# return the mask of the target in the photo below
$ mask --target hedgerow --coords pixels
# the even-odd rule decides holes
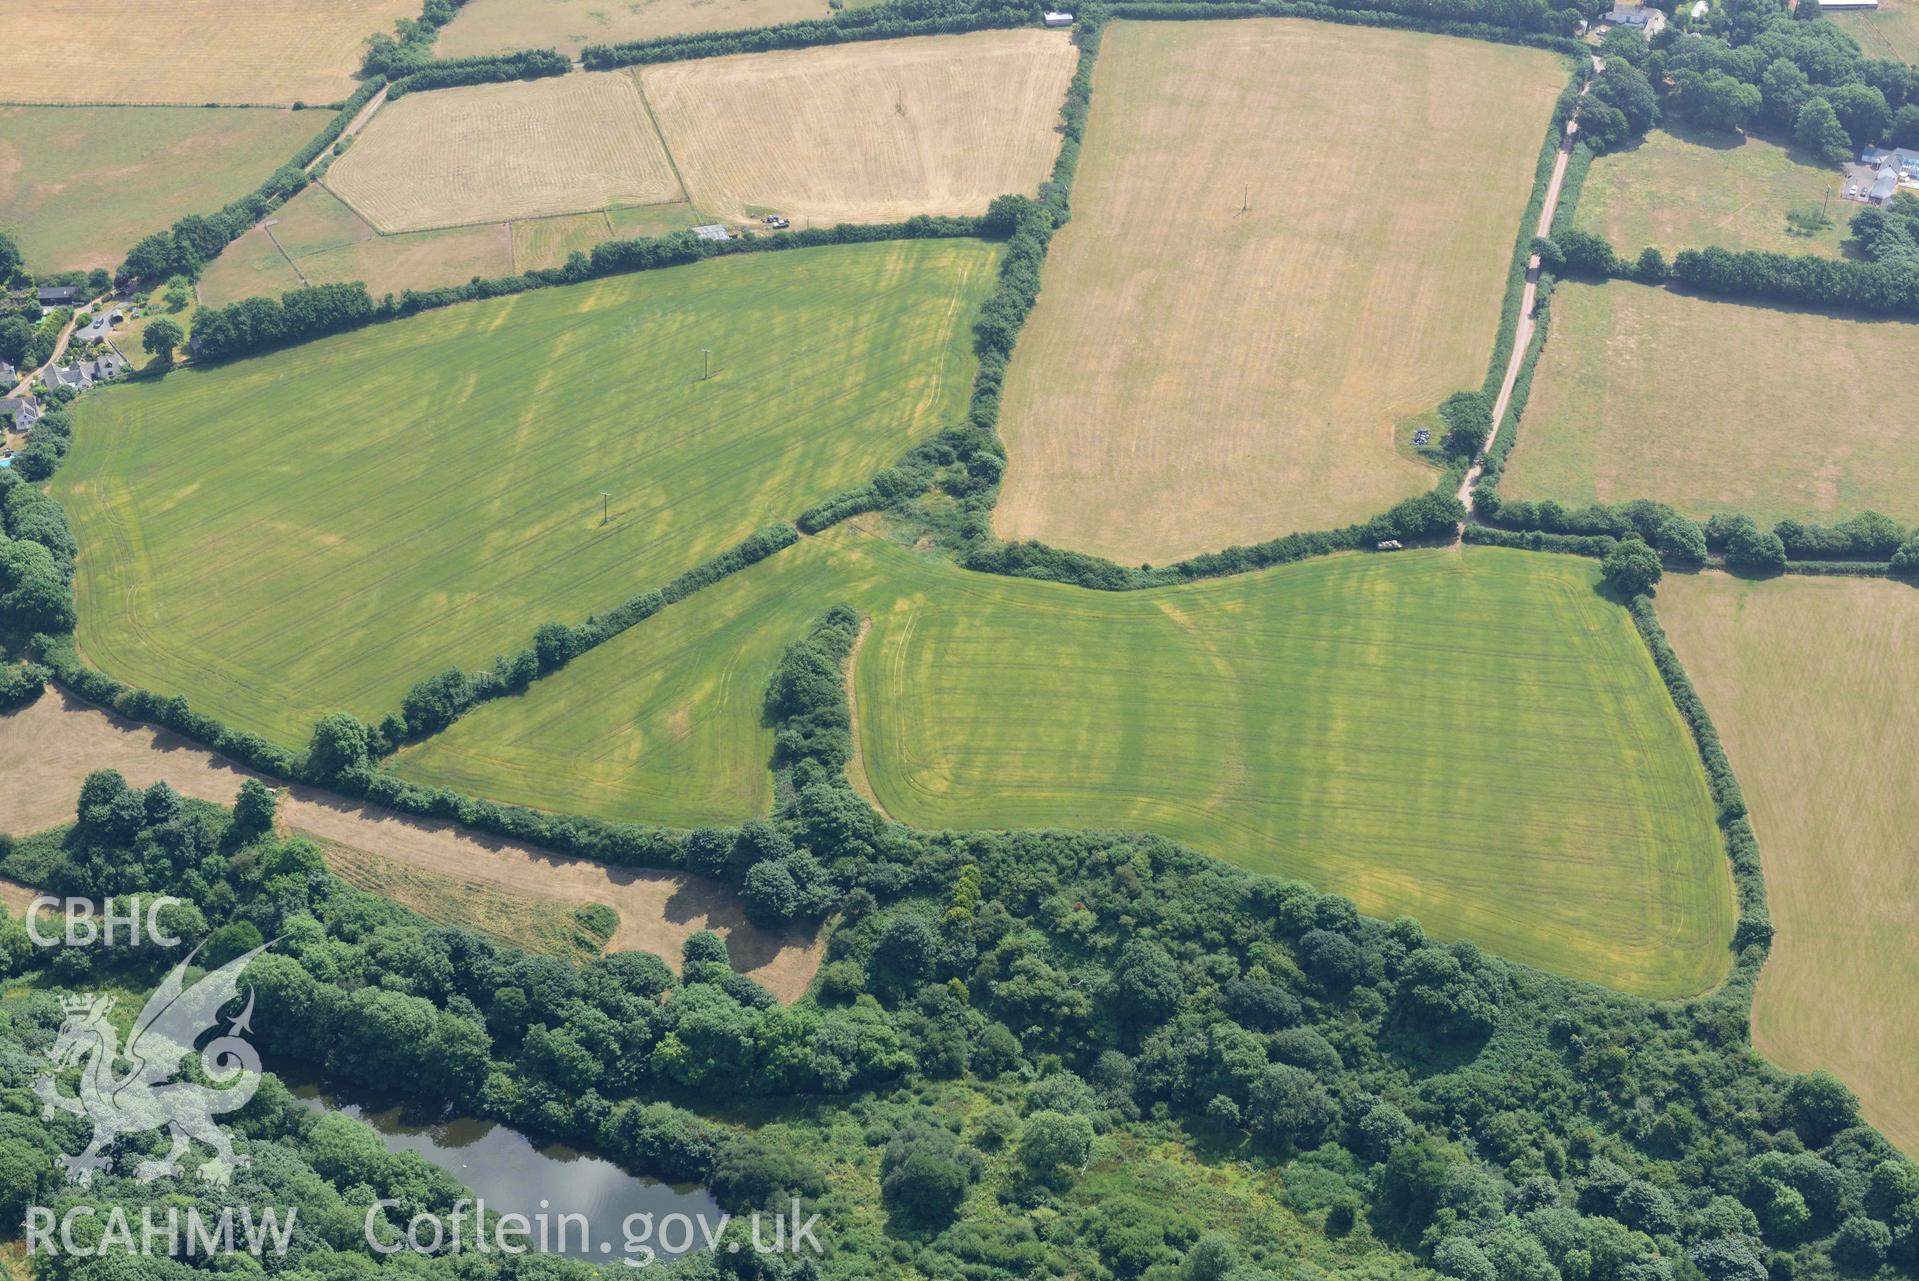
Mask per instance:
[[[849,224],[760,235],[748,233],[727,241],[705,240],[686,230],[657,237],[601,242],[589,254],[575,251],[563,266],[428,290],[410,290],[375,301],[360,282],[313,286],[285,292],[278,300],[261,297],[203,310],[195,317],[196,362],[217,363],[263,353],[280,347],[461,303],[740,254],[892,240],[979,236],[991,225],[986,218],[919,216],[894,224]]]
[[[567,666],[570,662],[680,600],[793,544],[800,536],[792,525],[778,524],[758,531],[739,544],[691,568],[661,588],[645,592],[604,613],[592,615],[577,625],[551,621],[536,628],[532,643],[511,656],[498,658],[488,670],[471,673],[452,668],[416,683],[406,695],[399,714],[369,728],[371,755],[377,757],[398,749],[404,742],[440,732],[477,704],[526,691],[532,683]]]
[[[915,0],[899,0],[895,3],[843,10],[825,18],[726,32],[703,32],[612,44],[588,44],[582,51],[582,64],[591,71],[637,65],[914,36],[960,33],[986,29],[1031,26],[1036,15],[1031,8],[1015,6],[987,7],[955,12],[951,7]]]
[[[176,274],[195,275],[236,239],[301,190],[307,183],[306,167],[333,145],[371,99],[388,86],[384,78],[376,76],[363,82],[319,132],[252,193],[208,215],[185,215],[169,229],[147,235],[130,250],[118,274],[122,280],[160,280]]]

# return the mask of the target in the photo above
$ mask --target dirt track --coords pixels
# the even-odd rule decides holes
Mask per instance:
[[[316,789],[300,786],[282,789],[279,814],[288,828],[441,873],[490,882],[520,894],[570,903],[603,902],[617,909],[621,920],[610,950],[647,949],[675,962],[683,939],[704,928],[726,936],[735,965],[789,1003],[804,993],[823,956],[823,939],[797,932],[769,933],[747,923],[732,892],[716,882],[682,873],[618,869],[467,831],[452,824],[423,820]],[[116,768],[137,788],[164,779],[187,796],[229,804],[244,779],[258,776],[171,733],[128,722],[51,689],[30,708],[0,717],[0,758],[9,762],[8,785],[0,794],[0,831],[21,834],[70,822],[80,783],[94,769]]]

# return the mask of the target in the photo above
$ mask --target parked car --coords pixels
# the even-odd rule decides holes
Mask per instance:
[[[769,227],[776,230],[790,228],[790,221],[782,216],[769,214],[765,216],[764,223]]]

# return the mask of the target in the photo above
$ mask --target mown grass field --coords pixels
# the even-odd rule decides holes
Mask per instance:
[[[1484,549],[1332,559],[1178,589],[1119,595],[969,573],[844,526],[805,542],[670,609],[517,697],[488,705],[398,761],[403,776],[539,806],[685,824],[733,821],[767,809],[770,735],[760,721],[764,687],[782,647],[832,602],[847,600],[872,618],[855,673],[860,751],[870,787],[893,817],[927,827],[1066,826],[1151,829],[1255,870],[1305,877],[1384,917],[1409,912],[1443,937],[1470,937],[1509,957],[1650,994],[1675,997],[1707,988],[1724,972],[1732,917],[1729,877],[1692,745],[1624,612],[1595,595],[1590,562]]]
[[[526,643],[541,621],[574,620],[656,586],[749,533],[865,478],[960,413],[972,371],[969,320],[991,284],[996,248],[981,241],[887,243],[745,256],[452,308],[248,360],[91,394],[76,406],[76,444],[56,483],[80,543],[80,646],[104,670],[291,745],[304,743],[314,718],[335,709],[373,717],[393,708],[410,683],[454,662],[473,667]],[[712,378],[701,380],[702,348],[712,351]]]
[[[1919,1083],[1910,1069],[1919,1048],[1919,1013],[1910,996],[1919,982],[1919,874],[1914,871],[1911,815],[1919,808],[1919,722],[1911,712],[1919,693],[1919,593],[1901,583],[1794,578],[1755,583],[1717,574],[1667,578],[1658,589],[1659,615],[1725,740],[1753,816],[1777,935],[1757,988],[1753,1030],[1755,1048],[1790,1071],[1833,1070],[1860,1095],[1866,1117],[1909,1153],[1919,1151]]]
[[[1569,504],[1651,498],[1699,516],[1721,511],[1744,512],[1765,526],[1784,518],[1827,520],[1874,508],[1906,521],[1919,515],[1919,427],[1900,409],[1893,371],[1908,367],[1919,352],[1919,325],[1891,320],[1866,320],[1707,299],[1620,282],[1603,285],[1560,283],[1551,298],[1551,329],[1501,490],[1511,498],[1554,498]]]
[[[1574,225],[1607,238],[1622,255],[1634,257],[1646,246],[1658,247],[1669,257],[1678,250],[1716,245],[1731,249],[1838,256],[1852,214],[1861,206],[1844,200],[1845,181],[1840,171],[1807,162],[1796,151],[1753,136],[1731,140],[1712,134],[1680,134],[1657,128],[1628,149],[1598,157],[1591,166],[1579,202]],[[1819,210],[1824,206],[1831,226],[1808,236],[1794,233],[1786,215],[1796,209]]]
[[[250,104],[329,103],[351,95],[366,37],[391,31],[397,18],[419,16],[417,0],[141,0],[136,4],[97,4],[82,0],[35,0],[6,9],[4,44],[0,44],[0,82],[8,99],[23,102],[198,105],[205,102]]]
[[[470,0],[439,36],[436,51],[442,58],[550,47],[574,56],[588,43],[616,43],[696,32],[728,30],[828,17],[831,11],[825,0],[616,0]]]
[[[1837,11],[1826,15],[1856,39],[1867,57],[1891,59],[1908,62],[1919,62],[1919,5],[1913,0],[1882,0],[1877,10],[1869,11]]]
[[[747,221],[771,209],[799,224],[901,219],[917,214],[978,214],[1000,193],[1034,194],[1049,174],[1059,146],[1059,111],[1079,54],[1065,31],[1001,30],[751,54],[649,66],[635,71],[694,204],[714,217]]]
[[[591,211],[614,205],[658,203],[682,198],[681,186],[632,76],[621,71],[462,87],[408,95],[386,105],[326,174],[326,186],[383,233],[399,232]]]
[[[1395,452],[1394,426],[1462,389],[1480,387],[1493,346],[1510,260],[1553,102],[1568,73],[1550,54],[1465,40],[1283,19],[1112,25],[1105,34],[1071,222],[1053,242],[1042,293],[1010,371],[1002,421],[1010,461],[995,524],[1006,538],[1033,537],[1137,565],[1362,519],[1433,485],[1432,470]]]
[[[148,108],[0,108],[0,231],[16,239],[32,270],[48,272],[118,266],[140,237],[165,228],[187,213],[210,213],[255,189],[326,124],[324,113],[261,109]]]

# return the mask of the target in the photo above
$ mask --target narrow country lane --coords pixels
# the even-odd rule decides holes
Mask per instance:
[[[1485,442],[1462,481],[1457,496],[1466,510],[1466,518],[1459,523],[1458,534],[1462,536],[1466,524],[1473,516],[1473,489],[1484,472],[1486,457],[1494,445],[1511,400],[1519,373],[1536,331],[1537,280],[1542,265],[1536,253],[1528,262],[1525,284],[1510,357],[1492,412],[1492,427]],[[1557,209],[1565,175],[1577,137],[1577,116],[1568,121],[1534,232],[1536,237],[1548,237]],[[1603,70],[1603,62],[1596,57],[1593,61],[1595,74]],[[1582,98],[1591,85],[1590,78],[1581,90]]]

